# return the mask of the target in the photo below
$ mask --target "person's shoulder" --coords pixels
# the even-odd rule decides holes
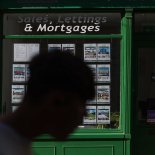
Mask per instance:
[[[29,155],[31,154],[31,145],[29,141],[27,141],[17,133],[15,132],[13,128],[12,128],[8,125],[1,122],[0,123],[0,155]]]

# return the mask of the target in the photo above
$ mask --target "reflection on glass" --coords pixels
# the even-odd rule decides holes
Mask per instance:
[[[139,49],[138,64],[138,95],[137,99],[139,104],[139,120],[143,120],[147,122],[155,122],[155,60],[155,48],[141,48]]]

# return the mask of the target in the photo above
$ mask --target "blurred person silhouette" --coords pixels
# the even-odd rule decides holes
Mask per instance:
[[[50,134],[56,140],[63,141],[67,139],[68,135],[74,131],[78,125],[82,124],[83,117],[86,113],[85,111],[86,101],[94,98],[95,94],[94,82],[93,78],[93,74],[89,67],[79,58],[71,54],[66,52],[64,53],[60,51],[54,51],[38,55],[34,57],[30,63],[30,73],[31,75],[28,81],[27,87],[27,91],[19,108],[14,112],[8,115],[3,117],[0,121],[0,155],[28,155],[32,154],[31,147],[31,142],[38,136],[42,134]]]

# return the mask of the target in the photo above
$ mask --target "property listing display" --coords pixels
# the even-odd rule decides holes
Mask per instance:
[[[88,65],[92,71],[93,72],[94,80],[96,84],[95,89],[96,94],[94,99],[90,101],[88,101],[86,109],[86,114],[87,114],[84,118],[83,122],[85,126],[96,126],[102,124],[102,125],[106,124],[110,124],[110,113],[111,109],[110,105],[111,97],[111,47],[110,43],[84,43],[83,47],[84,57],[84,61],[89,64]]]
[[[13,64],[13,75],[12,73],[13,77],[13,82],[27,82],[30,76],[29,64]]]
[[[84,60],[87,61],[108,61],[109,63],[110,59],[110,44],[105,43],[101,44],[92,43],[90,44],[84,44]]]
[[[51,52],[57,50],[59,50],[63,52],[68,52],[74,55],[75,55],[75,44],[48,44],[48,51]]]
[[[27,82],[28,82],[30,75],[29,63],[33,57],[34,56],[40,53],[40,44],[38,43],[14,43],[13,46],[13,54],[12,73],[12,83],[11,92],[11,96],[12,112],[14,112],[18,107],[22,101],[24,94],[25,96]],[[62,44],[56,44],[52,43],[47,45],[47,51],[50,52],[57,50],[60,51],[64,52],[68,52],[74,55],[75,55],[75,44],[66,44],[68,43]]]
[[[12,103],[20,103],[22,100],[25,93],[25,86],[23,85],[12,85]]]
[[[40,48],[40,44],[36,43],[14,43],[13,46],[13,55],[12,72],[12,82],[11,93],[11,97],[12,111],[15,111],[19,105],[21,103],[26,91],[26,85],[28,80],[30,76],[29,63],[33,57],[34,56],[37,54],[39,54]]]
[[[15,43],[14,46],[14,62],[29,62],[34,55],[38,54],[39,50],[39,46],[41,45],[37,44],[23,44]]]
[[[60,52],[68,52],[84,60],[88,67],[92,70],[95,83],[95,97],[91,100],[86,101],[86,115],[83,119],[83,121],[79,128],[118,128],[119,124],[119,87],[118,89],[119,83],[119,48],[119,40],[112,41],[107,39],[99,40],[101,39],[92,40],[86,39],[80,40],[82,39],[60,39],[56,40],[50,39],[45,39],[37,40],[33,43],[33,39],[26,41],[27,40],[20,41],[16,39],[9,43],[6,41],[6,47],[9,47],[10,51],[10,62],[8,63],[8,67],[11,68],[11,72],[6,73],[8,74],[11,84],[11,85],[7,84],[10,89],[8,98],[10,98],[7,102],[11,105],[11,109],[7,108],[9,112],[14,112],[20,105],[26,92],[27,88],[27,83],[31,75],[30,71],[29,64],[33,56],[46,52],[51,52],[55,51]],[[118,59],[112,59],[116,57]],[[8,45],[10,44],[10,48]]]
[[[86,115],[84,119],[84,124],[110,124],[110,106],[87,106],[86,109]]]

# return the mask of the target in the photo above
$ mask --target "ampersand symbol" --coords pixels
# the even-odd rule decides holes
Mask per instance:
[[[28,32],[32,32],[32,28],[31,24],[26,24],[24,31]]]

